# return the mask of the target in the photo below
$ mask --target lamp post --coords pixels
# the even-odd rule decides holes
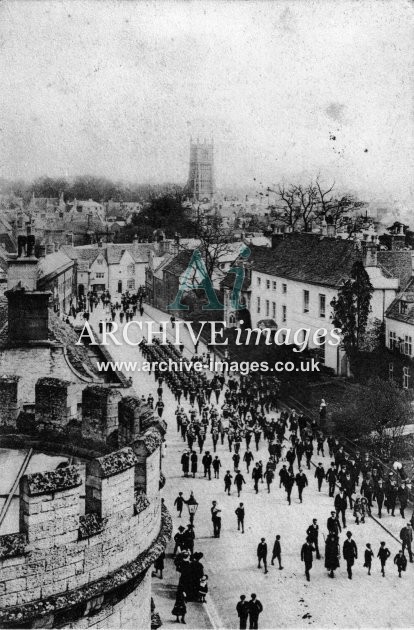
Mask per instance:
[[[198,502],[196,501],[192,491],[191,490],[189,499],[186,502],[189,514],[190,522],[192,526],[194,522],[194,518],[197,511],[198,506]]]

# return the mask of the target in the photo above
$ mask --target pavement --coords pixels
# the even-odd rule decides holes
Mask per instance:
[[[220,479],[210,481],[203,476],[200,455],[198,472],[195,479],[182,477],[180,458],[186,446],[177,431],[174,412],[177,405],[171,392],[164,386],[165,418],[168,425],[162,467],[167,480],[163,493],[166,504],[172,515],[175,533],[179,525],[188,523],[188,514],[178,518],[172,503],[180,490],[187,499],[192,489],[199,505],[195,519],[196,549],[204,554],[202,561],[209,580],[209,591],[206,604],[188,603],[187,608],[187,626],[191,628],[238,628],[238,621],[235,609],[240,594],[256,593],[264,608],[259,620],[260,628],[303,628],[309,626],[328,628],[386,627],[405,628],[414,626],[414,564],[408,563],[407,570],[400,580],[392,561],[400,546],[396,539],[404,522],[397,512],[395,518],[385,515],[380,524],[369,518],[365,524],[356,525],[351,511],[347,509],[347,529],[351,530],[358,547],[353,579],[348,579],[343,558],[333,580],[328,577],[323,561],[324,551],[323,535],[326,531],[326,521],[333,506],[333,499],[329,498],[326,483],[318,493],[313,467],[307,472],[309,487],[305,488],[303,504],[299,503],[296,487],[292,493],[292,506],[287,505],[284,491],[279,488],[278,469],[269,495],[265,484],[260,484],[259,494],[255,494],[251,477],[247,474],[245,464],[240,465],[246,484],[239,500],[234,490],[230,497],[224,494],[223,476],[227,469],[233,470],[231,455],[226,444],[218,446],[217,453],[222,463]],[[168,546],[163,580],[153,577],[153,597],[165,629],[177,627],[171,614],[178,578],[171,556],[173,547],[172,542]],[[306,582],[303,564],[300,559],[300,549],[306,537],[305,531],[315,517],[320,525],[319,543],[322,559],[314,561],[310,582]],[[265,537],[269,548],[269,562],[276,533],[281,535],[283,571],[271,565],[267,574],[257,568],[256,549],[261,537]],[[154,377],[146,372],[127,372],[138,395],[157,394]],[[142,356],[138,348],[125,345],[119,346],[109,345],[108,349],[115,360],[140,361]],[[210,510],[212,500],[216,500],[222,511],[222,534],[219,539],[213,538]],[[381,576],[377,551],[383,539],[392,553],[387,565],[385,578]],[[364,549],[367,542],[371,543],[375,556],[372,575],[368,576],[363,564]],[[245,504],[245,535],[237,531],[235,509],[241,500]],[[147,307],[143,319],[166,320],[167,315]],[[262,439],[258,453],[252,448],[256,460],[261,459],[265,465],[268,458],[266,445]],[[323,462],[325,467],[329,466],[329,458],[314,457],[314,463]],[[205,448],[213,452],[211,437],[208,432]],[[99,309],[91,318],[92,326],[99,318]],[[185,352],[193,352],[189,341]],[[246,446],[242,443],[241,459]],[[341,548],[344,538],[343,533],[340,540]]]

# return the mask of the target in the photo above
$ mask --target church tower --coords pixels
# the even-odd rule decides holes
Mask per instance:
[[[190,159],[188,185],[190,195],[194,200],[201,201],[206,199],[211,200],[215,192],[214,179],[214,148],[213,141],[209,142],[205,140],[201,143],[198,138],[196,142],[190,139]]]

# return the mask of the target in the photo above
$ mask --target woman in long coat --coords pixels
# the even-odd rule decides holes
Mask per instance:
[[[193,477],[195,477],[195,473],[197,473],[197,469],[198,459],[197,453],[194,451],[192,451],[190,459],[191,459],[191,472],[193,475]]]
[[[333,534],[329,534],[326,540],[325,549],[325,568],[330,572],[328,577],[334,578],[334,571],[340,566],[339,563],[340,552],[339,547],[338,537]]]

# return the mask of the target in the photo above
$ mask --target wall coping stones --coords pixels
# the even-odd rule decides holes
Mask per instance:
[[[144,435],[142,438],[144,444],[149,454],[151,454],[163,443],[163,438],[159,431],[156,427],[151,427]]]
[[[80,540],[88,538],[98,534],[102,532],[104,528],[106,519],[102,519],[98,514],[94,513],[90,513],[85,515],[81,515],[79,519],[79,538]]]
[[[126,447],[99,458],[96,461],[101,469],[103,478],[110,477],[135,466],[137,460],[135,455],[130,447]]]
[[[4,559],[22,555],[25,551],[25,548],[27,543],[26,534],[22,533],[14,533],[0,536],[0,559]]]
[[[40,472],[35,473],[22,477],[22,481],[26,481],[29,496],[34,496],[53,493],[77,487],[81,485],[82,483],[80,472],[77,466],[67,466],[51,471],[42,473]]]
[[[164,550],[172,534],[172,519],[165,505],[161,501],[161,527],[158,535],[146,550],[140,554],[137,558],[106,577],[90,583],[77,589],[25,604],[0,609],[0,621],[1,627],[9,627],[28,622],[34,618],[41,617],[69,608],[102,594],[116,589],[141,574],[147,571]]]

